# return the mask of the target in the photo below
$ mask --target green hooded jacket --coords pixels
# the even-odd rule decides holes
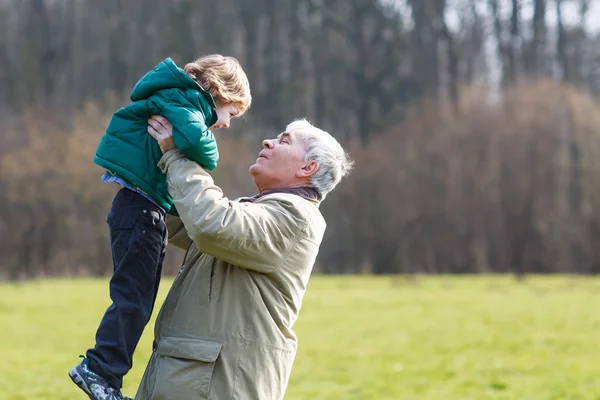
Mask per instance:
[[[132,103],[120,109],[114,114],[98,147],[93,162],[107,170],[111,174],[123,179],[146,193],[168,212],[178,215],[172,209],[173,201],[167,189],[166,178],[157,166],[162,154],[156,140],[149,135],[147,131],[149,117],[153,115],[163,115],[173,126],[173,136],[176,146],[189,158],[209,171],[216,167],[219,156],[216,142],[212,133],[208,128],[216,122],[217,118],[214,99],[168,57],[140,79],[134,87],[130,96]]]

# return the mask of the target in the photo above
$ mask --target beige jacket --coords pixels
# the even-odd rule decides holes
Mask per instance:
[[[318,208],[318,203],[293,194],[276,193],[264,196],[252,203],[227,200],[206,171],[173,149],[162,157],[159,165],[166,173],[170,192],[181,219],[169,219],[170,243],[187,250],[182,270],[175,280],[161,309],[155,327],[155,347],[136,396],[135,400],[185,400],[202,399],[279,400],[284,396],[296,352],[297,340],[292,328],[298,316],[306,286],[325,230],[325,222]]]

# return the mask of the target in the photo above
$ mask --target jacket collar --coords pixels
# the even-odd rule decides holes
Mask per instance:
[[[296,188],[286,188],[269,190],[255,195],[251,197],[242,198],[239,202],[254,202],[262,197],[270,194],[279,193],[284,193],[297,195],[304,198],[308,200],[317,202],[321,201],[322,197],[317,190],[311,187],[300,187]]]

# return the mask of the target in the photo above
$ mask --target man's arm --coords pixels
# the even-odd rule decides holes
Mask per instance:
[[[306,224],[303,216],[292,202],[279,199],[268,200],[257,203],[246,203],[234,202],[224,197],[221,189],[215,185],[210,175],[197,164],[189,160],[179,150],[172,150],[165,153],[158,166],[166,173],[169,190],[181,219],[188,231],[189,236],[198,246],[201,251],[231,264],[261,272],[272,272],[285,260]]]
[[[168,239],[168,243],[183,250],[187,250],[190,245],[192,241],[189,237],[186,229],[183,223],[180,218],[170,215],[166,215],[166,224],[169,235]]]

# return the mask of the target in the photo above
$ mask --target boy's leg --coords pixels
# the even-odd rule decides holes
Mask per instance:
[[[110,213],[107,219],[110,229],[114,268],[114,273],[110,282],[110,295],[112,303],[107,310],[96,333],[96,347],[86,352],[91,370],[106,379],[113,387],[120,389],[122,385],[122,377],[132,368],[132,356],[144,329],[151,316],[158,289],[165,250],[166,227],[162,211],[141,195],[127,189],[122,189],[116,196]]]

